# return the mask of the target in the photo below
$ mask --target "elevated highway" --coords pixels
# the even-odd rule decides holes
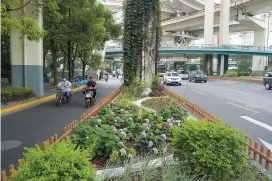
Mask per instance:
[[[226,45],[210,44],[204,45],[205,44],[201,45],[187,46],[165,45],[162,45],[161,50],[160,48],[160,53],[165,55],[166,54],[178,55],[191,54],[220,54],[239,55],[249,55],[268,56],[272,56],[272,48],[267,47],[255,46],[232,45]],[[123,54],[123,51],[121,46],[116,46],[118,47],[109,47],[106,51],[106,56],[119,56]]]
[[[251,22],[255,20],[261,22],[257,18],[251,17],[263,13],[272,11],[272,0],[231,0],[230,9],[230,21],[232,26],[235,27],[236,31],[239,31],[239,25],[242,31],[247,30],[252,30],[251,27],[245,28],[246,22],[255,23],[258,22]],[[205,9],[199,11],[187,14],[183,16],[162,21],[162,26],[165,31],[175,32],[180,31],[191,31],[195,35],[199,35],[197,36],[203,35],[202,30],[203,32],[204,26]],[[214,6],[214,24],[216,28],[219,24],[220,18],[220,4]],[[245,22],[241,20],[246,20]],[[233,23],[234,20],[236,23]],[[239,23],[236,22],[242,21]]]

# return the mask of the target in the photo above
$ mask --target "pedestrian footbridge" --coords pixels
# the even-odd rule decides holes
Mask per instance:
[[[268,56],[272,56],[272,47],[251,46],[237,45],[228,45],[208,44],[203,44],[201,45],[186,46],[168,45],[162,45],[160,49],[160,54],[173,54],[177,55],[182,54],[220,54],[239,55],[249,55]],[[118,47],[107,47],[106,54],[106,56],[119,56],[123,54],[123,50],[121,46],[116,46]]]

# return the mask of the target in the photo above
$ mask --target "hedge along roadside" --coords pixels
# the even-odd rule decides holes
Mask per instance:
[[[2,109],[1,110],[1,115],[20,110],[31,106],[34,105],[45,102],[52,100],[56,98],[56,94],[51,95],[46,97],[40,98],[35,99],[35,100],[20,104]],[[81,90],[82,88],[83,87],[79,87],[71,90],[74,92],[76,92]]]
[[[212,76],[208,76],[208,79],[217,80],[223,80],[236,81],[241,82],[254,83],[263,84],[263,80],[246,79],[235,77],[228,77]]]
[[[262,145],[259,146],[259,143],[255,141],[248,137],[245,137],[245,141],[248,146],[248,148],[247,152],[249,157],[253,158],[256,163],[258,163],[261,168],[263,168],[264,167],[267,172],[271,173],[270,168],[272,161],[271,154],[271,150],[267,149],[265,153],[265,147]],[[164,90],[172,97],[176,99],[179,103],[183,104],[186,109],[200,119],[206,119],[211,122],[215,121],[219,121],[219,119],[202,109],[198,106],[192,103],[186,99],[168,89]],[[231,128],[229,125],[228,126]]]
[[[84,113],[80,116],[80,121],[84,121],[88,119],[88,118],[99,114],[100,111],[102,106],[106,105],[112,101],[114,99],[115,99],[120,92],[120,88],[114,91],[106,97],[100,102]],[[64,135],[62,135],[59,139],[56,133],[54,136],[52,136],[44,142],[42,144],[42,150],[46,150],[46,147],[61,141],[65,139],[70,135],[72,134],[73,127],[74,128],[77,124],[77,122],[76,121],[72,121],[71,123],[67,125],[64,129]],[[4,181],[6,180],[7,171],[3,170],[1,172],[1,180]],[[10,174],[14,173],[14,169],[16,169],[14,164],[11,164],[9,167],[9,172]],[[17,162],[18,167],[17,168],[22,164],[22,159],[19,159]],[[30,161],[26,158],[23,158],[28,162]]]

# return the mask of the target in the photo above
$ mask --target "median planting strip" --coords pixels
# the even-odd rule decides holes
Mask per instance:
[[[271,152],[268,148],[265,152],[265,149],[263,145],[260,145],[260,149],[258,142],[253,141],[251,138],[245,137],[245,141],[248,146],[248,156],[252,158],[257,162],[258,162],[261,167],[264,167],[269,173],[270,167],[272,163],[271,154]],[[211,122],[216,121],[220,121],[216,117],[210,114],[196,105],[192,103],[186,99],[173,92],[168,89],[165,89],[166,93],[176,100],[177,100],[177,102],[181,104],[190,112],[200,119],[206,119]],[[100,112],[101,107],[111,102],[115,99],[120,92],[120,89],[117,89],[105,98],[99,103],[94,106],[85,113],[83,113],[80,117],[80,121],[84,121],[88,119],[93,116],[98,115]],[[65,139],[70,135],[72,134],[73,127],[74,128],[77,124],[75,120],[64,128],[65,134],[59,138],[55,135],[51,137],[42,144],[42,149],[46,151],[46,147],[55,143],[59,141],[61,141]],[[1,175],[3,181],[6,177],[6,171],[2,170]],[[14,164],[10,165],[10,173],[12,174],[15,168]],[[19,161],[18,159],[18,166],[20,166],[22,162],[21,158]]]
[[[236,77],[229,77],[213,76],[208,76],[208,79],[213,80],[223,80],[236,81],[241,82],[252,83],[263,84],[263,80],[248,79]]]

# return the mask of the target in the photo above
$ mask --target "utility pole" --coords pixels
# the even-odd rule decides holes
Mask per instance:
[[[72,43],[69,35],[68,44],[67,42],[68,46],[68,68],[69,80],[71,81],[73,73],[72,75],[72,69],[73,71],[72,66]],[[71,8],[69,8],[69,15],[68,13],[69,19],[69,24],[70,22],[71,12]]]

